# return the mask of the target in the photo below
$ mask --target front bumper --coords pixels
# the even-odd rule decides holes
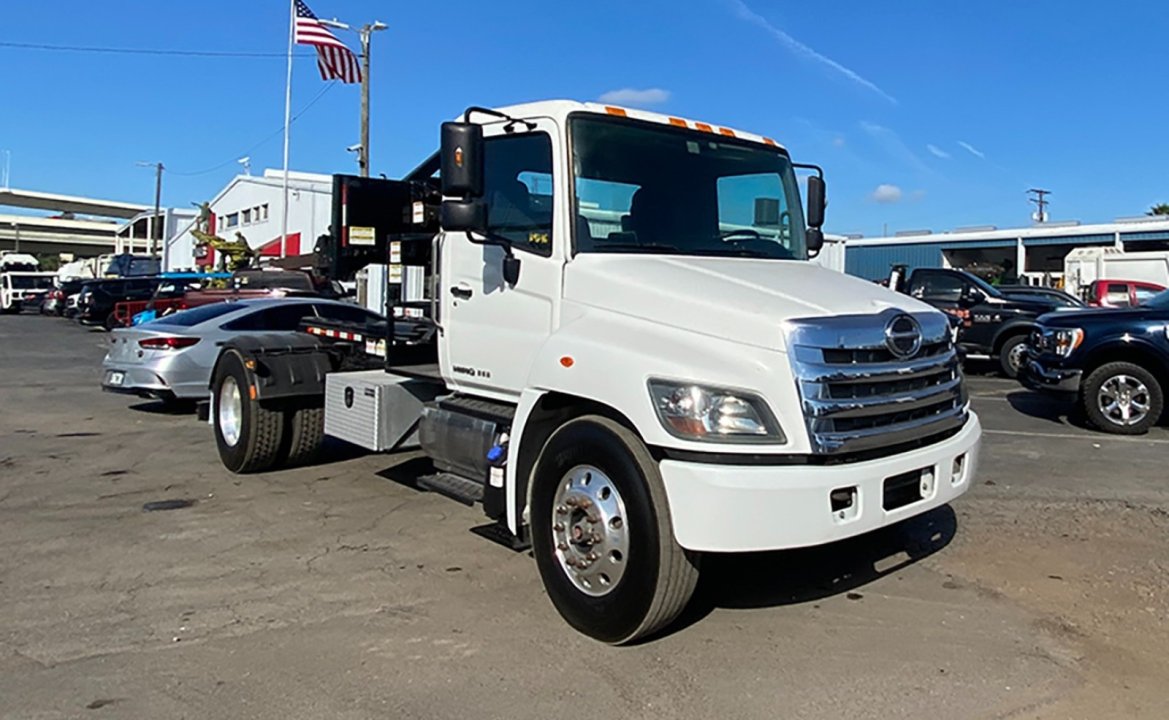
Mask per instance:
[[[773,550],[819,545],[869,532],[944,505],[968,491],[977,469],[982,430],[977,416],[971,412],[969,422],[955,435],[934,445],[880,459],[839,465],[743,466],[664,460],[660,465],[677,542],[684,548],[697,551],[734,552]],[[886,482],[921,470],[920,499],[886,511]],[[844,491],[852,500],[846,508],[833,510],[832,491]]]
[[[1079,393],[1082,376],[1082,369],[1049,367],[1032,358],[1025,362],[1019,372],[1018,379],[1025,387],[1034,390],[1061,393]]]

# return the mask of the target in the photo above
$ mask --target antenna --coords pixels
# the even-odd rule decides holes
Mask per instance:
[[[250,156],[245,156],[236,160],[243,168],[244,173],[247,177],[251,175],[250,169],[251,165],[251,161]]]
[[[1052,194],[1049,190],[1033,188],[1027,191],[1028,194],[1033,194],[1036,196],[1029,198],[1029,201],[1037,205],[1037,210],[1032,216],[1033,220],[1038,223],[1045,223],[1048,219],[1048,215],[1046,210],[1048,203],[1046,196]]]

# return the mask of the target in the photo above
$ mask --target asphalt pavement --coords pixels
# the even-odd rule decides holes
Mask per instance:
[[[619,718],[1164,717],[1169,606],[1168,430],[1162,426],[1144,438],[1115,438],[1083,428],[1061,405],[973,367],[969,387],[986,431],[980,474],[972,491],[952,506],[891,530],[816,550],[708,557],[698,597],[678,625],[659,638],[628,648],[610,648],[575,634],[559,619],[542,590],[533,561],[474,535],[482,513],[410,486],[410,465],[390,456],[356,455],[335,463],[242,478],[221,469],[208,425],[150,402],[101,393],[99,363],[109,336],[57,319],[23,315],[0,320],[0,718],[542,718],[576,715]],[[180,510],[145,511],[145,503],[167,500],[192,501]]]

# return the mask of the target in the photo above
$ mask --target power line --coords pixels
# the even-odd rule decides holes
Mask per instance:
[[[255,58],[284,58],[288,56],[283,52],[219,51],[210,51],[146,48],[129,48],[29,43],[0,41],[0,47],[7,48],[50,51],[99,53],[110,54],[155,55],[193,57],[232,57]],[[315,57],[310,53],[302,53],[293,55],[297,57]]]
[[[215,166],[194,172],[179,172],[168,169],[169,174],[177,176],[190,177],[202,175],[217,171],[233,163],[237,162],[240,157],[249,155],[255,150],[281,134],[284,129],[282,124],[275,131],[258,142],[227,160]],[[330,90],[336,85],[336,81],[331,81],[322,88],[312,100],[291,117],[291,121],[294,122],[311,108]]]

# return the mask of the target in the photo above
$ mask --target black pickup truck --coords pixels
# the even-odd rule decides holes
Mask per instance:
[[[1030,294],[1003,292],[967,271],[938,268],[916,269],[907,275],[903,265],[893,268],[889,283],[890,288],[906,293],[958,318],[960,324],[957,340],[959,346],[966,355],[983,355],[997,359],[1004,375],[1015,378],[1024,360],[1027,339],[1035,327],[1035,321],[1042,314],[1053,311],[1062,304],[1050,298]]]
[[[1146,433],[1159,419],[1164,408],[1164,389],[1169,386],[1169,291],[1164,291],[1140,306],[1129,308],[1089,309],[1049,314],[1041,317],[1029,343],[1026,361],[1019,377],[1025,387],[1064,394],[1078,399],[1089,422],[1104,432],[1129,435]]]

